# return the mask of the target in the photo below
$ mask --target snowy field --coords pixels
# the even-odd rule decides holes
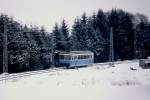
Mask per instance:
[[[4,81],[0,82],[0,100],[150,100],[150,70],[148,69],[141,69],[136,61],[126,61],[124,62],[115,64],[115,67],[110,67],[107,65],[99,64],[84,68],[74,69],[68,69],[66,70],[64,69],[52,72],[34,75],[18,78],[13,79],[6,82]],[[131,70],[132,67],[135,70]]]

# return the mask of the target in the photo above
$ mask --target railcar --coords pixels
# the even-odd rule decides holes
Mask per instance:
[[[83,66],[87,66],[94,63],[94,53],[90,51],[72,51],[68,52],[60,52],[57,54],[56,61],[56,65],[60,67],[64,66],[68,68],[76,67]]]

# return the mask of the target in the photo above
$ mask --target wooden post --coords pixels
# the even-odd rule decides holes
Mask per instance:
[[[137,40],[136,36],[137,34],[135,30],[134,32],[134,59],[137,59],[137,52],[138,54],[137,49]]]
[[[54,68],[55,66],[55,58],[54,55],[55,57],[54,45],[55,47],[54,43],[55,44],[54,38],[54,34],[52,34],[52,40],[51,53],[51,67]]]
[[[111,26],[110,33],[110,40],[109,47],[110,45],[109,50],[109,65],[113,67],[114,67],[114,53],[113,40],[113,28]]]
[[[4,27],[3,40],[3,73],[8,73],[8,50],[7,43],[8,45],[7,34],[7,25],[6,18],[4,18]]]

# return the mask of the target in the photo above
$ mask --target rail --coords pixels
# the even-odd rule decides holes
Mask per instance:
[[[11,80],[16,79],[23,77],[25,77],[33,75],[42,74],[52,72],[60,71],[66,69],[64,68],[50,68],[52,69],[42,70],[34,71],[26,72],[18,73],[10,74],[6,74],[0,75],[0,82]],[[114,64],[129,63],[134,63],[140,61],[138,60],[128,60],[124,61],[120,61],[114,62]],[[90,66],[101,65],[107,65],[110,63],[108,62],[104,63],[95,63]]]
[[[46,73],[59,71],[63,69],[57,68],[51,68],[53,69],[42,70],[36,71],[24,72],[20,73],[8,74],[2,74],[0,77],[0,82],[11,80],[21,78],[21,77],[25,77],[33,75],[42,74]]]
[[[134,63],[140,61],[138,60],[126,60],[122,61],[115,61],[114,64],[118,64],[127,63]],[[111,63],[109,62],[106,62],[102,63],[95,63],[92,65],[109,65]]]

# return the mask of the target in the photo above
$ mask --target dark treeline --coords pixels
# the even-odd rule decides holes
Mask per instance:
[[[4,24],[7,24],[8,46],[8,62],[9,66],[8,69],[9,73],[16,72],[20,72],[32,70],[46,69],[51,67],[51,53],[58,51],[84,50],[89,50],[95,53],[95,62],[105,62],[109,60],[109,42],[110,28],[113,27],[114,49],[114,60],[123,60],[138,59],[145,58],[150,56],[150,23],[147,16],[142,14],[138,14],[134,15],[120,9],[113,9],[108,12],[104,12],[100,9],[97,13],[93,12],[92,16],[87,16],[85,12],[81,17],[77,17],[74,21],[74,23],[70,31],[66,21],[63,19],[60,25],[56,23],[51,33],[49,33],[42,27],[33,26],[29,26],[23,25],[18,22],[14,21],[13,18],[7,16],[2,14],[0,16],[0,51],[0,72],[2,72],[3,66],[3,34],[5,30]]]
[[[49,56],[51,44],[50,43],[50,37],[44,29],[43,27],[39,28],[35,26],[31,26],[30,28],[25,25],[24,26],[5,15],[1,15],[0,18],[0,57],[0,70],[2,73],[2,68],[3,46],[3,38],[2,38],[4,31],[4,22],[5,19],[5,24],[7,24],[7,30],[6,29],[5,31],[7,31],[8,40],[7,47],[8,45],[8,70],[10,73],[13,72],[19,72],[31,70],[37,70],[42,69],[49,68],[49,59],[47,59],[48,54]]]

